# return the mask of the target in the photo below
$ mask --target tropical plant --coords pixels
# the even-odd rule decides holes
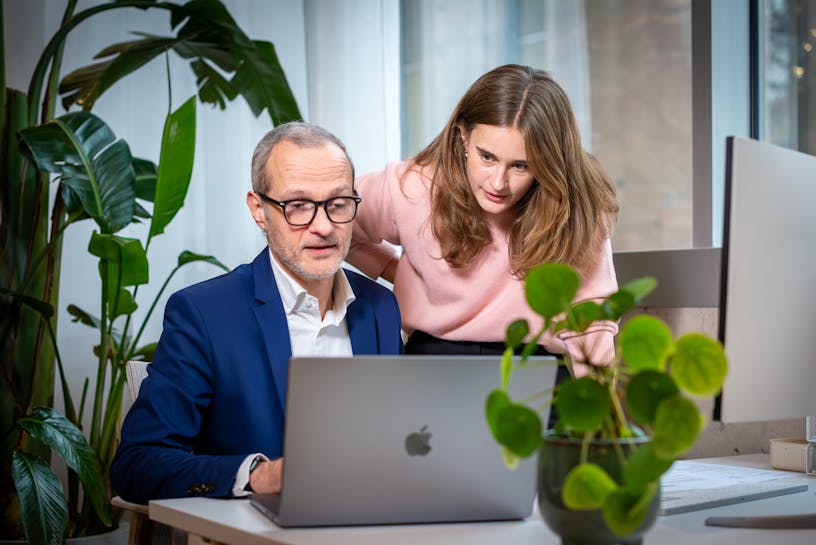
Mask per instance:
[[[706,396],[720,391],[727,369],[727,361],[722,344],[701,333],[688,333],[675,339],[666,324],[657,318],[640,314],[624,324],[618,337],[615,361],[593,362],[584,357],[586,374],[578,377],[568,354],[564,360],[573,376],[541,394],[546,400],[538,410],[552,406],[558,415],[555,429],[547,433],[579,440],[581,444],[581,462],[568,473],[562,488],[563,505],[572,510],[602,510],[603,519],[612,531],[620,535],[630,534],[644,519],[648,505],[659,489],[659,478],[675,460],[690,448],[705,424],[705,419],[689,395]],[[542,335],[563,330],[582,331],[595,320],[618,320],[656,287],[656,280],[647,277],[630,282],[600,303],[589,301],[572,304],[580,284],[580,276],[564,264],[548,263],[533,268],[526,277],[525,288],[528,305],[544,319],[542,327],[531,336],[526,320],[515,321],[507,328],[504,354],[501,366],[501,386],[489,394],[486,404],[486,419],[495,438],[502,446],[506,462],[511,466],[539,449],[545,431],[538,413],[526,400],[512,401],[507,392],[513,372],[526,366]],[[617,449],[623,476],[616,480],[601,467],[588,461],[589,444],[598,439],[622,439],[649,436],[652,440],[634,447],[626,458],[622,448]],[[520,358],[514,357],[514,350],[523,346]]]
[[[0,191],[0,414],[2,469],[0,484],[3,521],[0,537],[22,537],[23,526],[30,543],[61,543],[65,536],[89,534],[115,521],[109,503],[108,471],[116,445],[127,359],[150,358],[153,344],[141,341],[144,329],[170,279],[181,266],[201,261],[224,267],[214,258],[183,251],[138,328],[133,322],[139,286],[148,282],[148,250],[152,239],[163,232],[183,204],[192,172],[196,110],[194,97],[166,117],[158,167],[148,160],[131,157],[130,146],[89,110],[106,89],[157,56],[173,51],[189,62],[198,83],[198,100],[221,107],[241,94],[256,116],[266,111],[273,124],[301,118],[271,43],[249,40],[218,0],[194,0],[182,5],[168,2],[124,1],[103,3],[75,13],[76,0],[68,0],[61,26],[43,50],[26,93],[7,88],[0,99],[2,187]],[[73,305],[68,308],[74,319],[99,330],[99,343],[93,350],[98,362],[93,391],[88,397],[88,379],[75,406],[55,341],[62,236],[68,226],[88,218],[97,224],[87,250],[100,263],[100,317]],[[96,56],[105,59],[68,74],[59,86],[62,51],[68,34],[89,17],[112,9],[134,8],[167,10],[174,35],[167,37],[139,34],[136,40],[110,45]],[[69,467],[67,502],[59,480],[49,468],[49,447],[59,454]],[[52,409],[56,360],[65,400],[65,416]],[[140,222],[150,225],[143,241],[118,234],[124,227]],[[58,92],[66,109],[79,104],[84,110],[54,117]],[[90,401],[90,426],[86,438],[80,430],[86,401]],[[5,88],[5,69],[0,70]]]

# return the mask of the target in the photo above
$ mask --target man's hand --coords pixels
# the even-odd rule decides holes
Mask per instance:
[[[279,458],[275,460],[260,462],[250,475],[249,480],[250,487],[254,492],[261,493],[278,493],[281,489],[283,458]]]

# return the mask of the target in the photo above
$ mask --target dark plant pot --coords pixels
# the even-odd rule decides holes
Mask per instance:
[[[538,467],[538,502],[541,515],[550,529],[561,537],[563,545],[572,545],[641,544],[646,531],[652,526],[658,515],[660,500],[659,492],[654,496],[644,522],[633,532],[626,536],[618,536],[607,527],[600,510],[584,511],[574,511],[567,508],[563,503],[561,498],[563,483],[568,472],[580,462],[581,441],[552,435],[548,435],[543,440],[539,450]],[[617,482],[621,481],[621,467],[614,440],[600,440],[589,444],[588,460],[603,467]],[[631,451],[632,447],[649,442],[650,438],[633,439],[616,441],[622,446],[625,456]]]
[[[99,534],[91,536],[72,538],[67,539],[67,545],[127,545],[128,539],[129,525],[126,523],[121,523],[117,529],[112,530]],[[0,545],[28,545],[28,541],[18,540],[0,540]]]

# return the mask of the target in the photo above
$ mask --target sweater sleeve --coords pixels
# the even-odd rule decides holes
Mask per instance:
[[[371,278],[378,278],[389,262],[398,253],[394,245],[399,245],[400,241],[394,205],[394,192],[400,191],[399,182],[398,164],[392,162],[384,170],[363,175],[355,180],[355,188],[358,194],[362,198],[354,224],[351,247],[346,260]]]
[[[614,338],[618,331],[618,326],[617,322],[605,320],[595,322],[582,332],[565,330],[558,333],[558,340],[562,342],[574,362],[591,362],[595,364],[607,364],[613,362],[615,357]],[[586,274],[582,280],[582,284],[576,297],[576,302],[591,300],[599,302],[611,294],[617,291],[618,287],[613,263],[610,239],[606,237],[599,241],[597,253],[598,259],[595,267]],[[579,375],[586,373],[579,366],[575,373]]]

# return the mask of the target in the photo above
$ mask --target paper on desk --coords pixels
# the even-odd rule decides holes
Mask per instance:
[[[720,488],[737,484],[744,484],[759,483],[777,479],[789,478],[793,476],[790,472],[752,468],[747,467],[680,460],[675,462],[663,476],[661,481],[662,493],[666,495],[693,490],[702,490]]]
[[[802,484],[800,479],[789,472],[682,460],[674,463],[670,469],[661,479],[661,514],[665,515],[685,512],[802,491],[808,487]]]

